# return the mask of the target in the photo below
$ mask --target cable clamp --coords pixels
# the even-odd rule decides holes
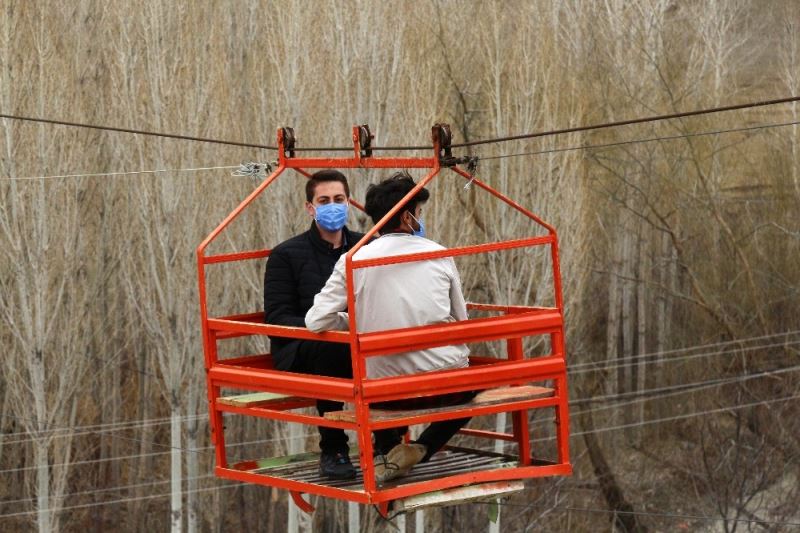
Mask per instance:
[[[479,159],[477,156],[467,156],[463,159],[466,159],[467,172],[469,173],[470,177],[469,181],[465,184],[464,189],[469,190],[474,180],[478,165]]]
[[[267,174],[272,172],[273,164],[266,162],[263,163],[251,162],[241,163],[238,169],[234,170],[231,174],[233,176],[248,176],[256,178],[264,178]]]

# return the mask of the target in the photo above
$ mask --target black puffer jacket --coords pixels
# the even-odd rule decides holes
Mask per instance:
[[[264,295],[265,323],[284,326],[305,327],[304,316],[313,304],[314,297],[324,286],[331,274],[337,260],[362,238],[363,234],[349,231],[347,227],[343,227],[343,246],[334,250],[330,244],[322,239],[314,221],[309,230],[280,244],[273,249],[268,259],[265,272]],[[271,349],[276,369],[287,370],[291,368],[300,340],[271,336]]]

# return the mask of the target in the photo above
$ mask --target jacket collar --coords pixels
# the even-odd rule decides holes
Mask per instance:
[[[315,221],[312,220],[309,232],[310,237],[313,244],[323,250],[328,251],[332,251],[339,250],[333,248],[332,244],[322,238],[318,229]],[[346,250],[350,248],[352,238],[349,230],[346,225],[342,229],[342,249]]]

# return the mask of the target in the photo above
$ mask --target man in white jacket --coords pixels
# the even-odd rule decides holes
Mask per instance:
[[[357,329],[360,333],[443,323],[468,319],[458,271],[452,258],[445,258],[358,269],[354,275]],[[432,423],[413,444],[400,444],[407,428],[395,428],[375,432],[376,474],[377,481],[385,481],[406,474],[416,463],[426,461],[444,445],[470,419],[465,418]],[[422,209],[430,194],[423,187],[381,230],[379,237],[356,252],[353,258],[357,260],[442,250],[442,246],[425,238]],[[365,359],[368,379],[466,367],[469,351],[465,344],[430,348],[417,351]],[[348,326],[345,260],[343,255],[338,261],[324,288],[317,295],[305,318],[306,325],[311,331],[346,330]],[[415,185],[413,179],[404,171],[368,189],[364,208],[374,222],[379,222]],[[414,409],[453,405],[469,401],[476,393],[468,392],[374,404],[375,408]]]

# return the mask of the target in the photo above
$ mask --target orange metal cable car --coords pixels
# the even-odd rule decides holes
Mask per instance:
[[[443,504],[500,495],[521,489],[523,479],[571,474],[562,292],[556,231],[533,213],[460,168],[451,153],[449,126],[434,125],[432,157],[373,157],[368,126],[353,127],[353,156],[333,158],[297,158],[292,128],[278,129],[279,166],[197,247],[199,293],[211,431],[216,460],[215,474],[219,477],[289,490],[295,503],[307,513],[315,510],[301,495],[305,493],[377,506],[383,516],[414,509],[427,503]],[[315,334],[306,329],[265,324],[263,312],[220,317],[208,317],[206,265],[265,259],[271,250],[267,249],[206,256],[206,249],[230,223],[289,168],[307,177],[306,170],[326,168],[400,169],[407,168],[429,169],[414,189],[346,253],[350,330]],[[491,315],[452,323],[359,334],[355,327],[353,277],[355,269],[431,259],[490,253],[495,251],[544,246],[550,249],[555,307],[468,304],[468,308]],[[410,199],[444,169],[453,171],[546,230],[545,235],[408,255],[357,261],[352,257]],[[360,468],[354,480],[323,479],[317,472],[316,454],[305,453],[294,457],[227,463],[223,414],[247,416],[356,431]],[[374,477],[372,434],[373,430],[512,412],[513,433],[462,428],[461,435],[516,443],[517,455],[498,454],[475,449],[450,447],[410,474],[379,486]],[[353,380],[274,370],[270,354],[220,359],[217,347],[227,339],[253,335],[267,335],[350,344]],[[467,368],[367,380],[365,359],[437,346],[505,340],[505,359],[472,355]],[[370,408],[373,403],[473,390],[485,391],[469,403],[445,408],[389,413]],[[554,409],[557,459],[546,461],[532,454],[528,410]],[[352,404],[355,410],[316,416],[296,411],[312,405],[319,398]],[[531,357],[524,353],[523,338],[549,335],[550,354]],[[236,396],[222,396],[222,388],[240,391]]]

